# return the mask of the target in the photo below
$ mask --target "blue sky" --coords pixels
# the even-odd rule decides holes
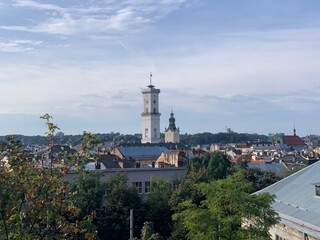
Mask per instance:
[[[67,134],[78,134],[88,130],[97,133],[117,132],[126,133],[141,133],[142,90],[149,82],[149,73],[153,73],[153,84],[161,90],[160,98],[161,128],[167,127],[171,109],[175,112],[176,123],[182,133],[211,132],[223,132],[227,126],[237,132],[261,133],[282,132],[291,135],[294,124],[299,135],[320,134],[320,1],[316,0],[165,0],[54,0],[1,0],[0,8],[0,135],[17,133],[29,135],[44,134],[45,127],[39,116],[48,113],[54,116],[53,121]]]

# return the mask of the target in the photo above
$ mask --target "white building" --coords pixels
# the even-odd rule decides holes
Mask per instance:
[[[150,75],[150,85],[146,87],[148,88],[142,90],[144,105],[144,110],[141,115],[142,117],[142,138],[141,143],[158,143],[161,141],[160,136],[160,123],[159,102],[159,97],[160,89],[156,89],[151,83],[151,79],[152,75]]]

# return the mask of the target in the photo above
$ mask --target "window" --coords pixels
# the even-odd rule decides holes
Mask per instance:
[[[154,138],[157,138],[157,128],[154,128]]]
[[[150,181],[146,181],[145,184],[145,193],[149,193],[150,191]]]
[[[156,113],[156,108],[154,108],[153,111],[153,113]]]
[[[316,196],[320,196],[320,183],[319,185],[315,185],[315,192]]]
[[[276,240],[286,240],[286,239],[281,237],[278,235],[276,235]]]
[[[142,182],[132,182],[132,185],[136,187],[139,194],[143,193],[142,192]]]
[[[149,137],[148,136],[148,128],[145,128],[145,138]]]
[[[308,234],[304,233],[304,238],[302,239],[306,240],[309,240],[309,238]]]

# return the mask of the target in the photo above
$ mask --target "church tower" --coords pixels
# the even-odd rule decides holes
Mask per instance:
[[[161,141],[160,136],[160,123],[159,102],[159,97],[160,89],[156,89],[152,84],[152,74],[150,74],[150,84],[146,88],[142,90],[144,105],[144,110],[141,115],[142,117],[142,138],[141,143],[158,143]]]
[[[179,143],[180,141],[180,139],[179,128],[176,128],[174,115],[173,112],[171,112],[169,120],[169,127],[165,129],[165,142],[168,143]]]

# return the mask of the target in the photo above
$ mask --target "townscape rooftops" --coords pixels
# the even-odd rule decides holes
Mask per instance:
[[[51,151],[52,154],[58,154],[56,153],[66,152],[68,154],[73,154],[77,152],[76,150],[67,145],[55,145],[53,146],[52,146],[50,151]]]
[[[315,183],[320,182],[320,162],[317,162],[301,170],[268,187],[257,192],[255,194],[266,192],[276,196],[275,202],[272,205],[273,209],[279,213],[282,217],[295,223],[305,223],[299,227],[306,225],[314,226],[312,229],[316,229],[317,236],[320,237],[320,197],[315,195]]]
[[[102,163],[107,169],[110,168],[121,168],[119,164],[119,162],[120,160],[123,164],[123,168],[133,168],[134,166],[134,162],[126,159],[121,160],[115,155],[111,155],[111,154],[109,155],[100,155],[98,161]]]
[[[296,135],[285,135],[284,138],[284,143],[290,146],[298,146],[305,145],[304,141],[298,136]]]
[[[172,154],[172,151],[171,151],[165,147],[153,146],[119,146],[118,148],[121,153],[125,158],[129,158],[131,157],[135,159],[136,160],[140,160],[153,158],[157,158],[164,152],[168,154]]]

